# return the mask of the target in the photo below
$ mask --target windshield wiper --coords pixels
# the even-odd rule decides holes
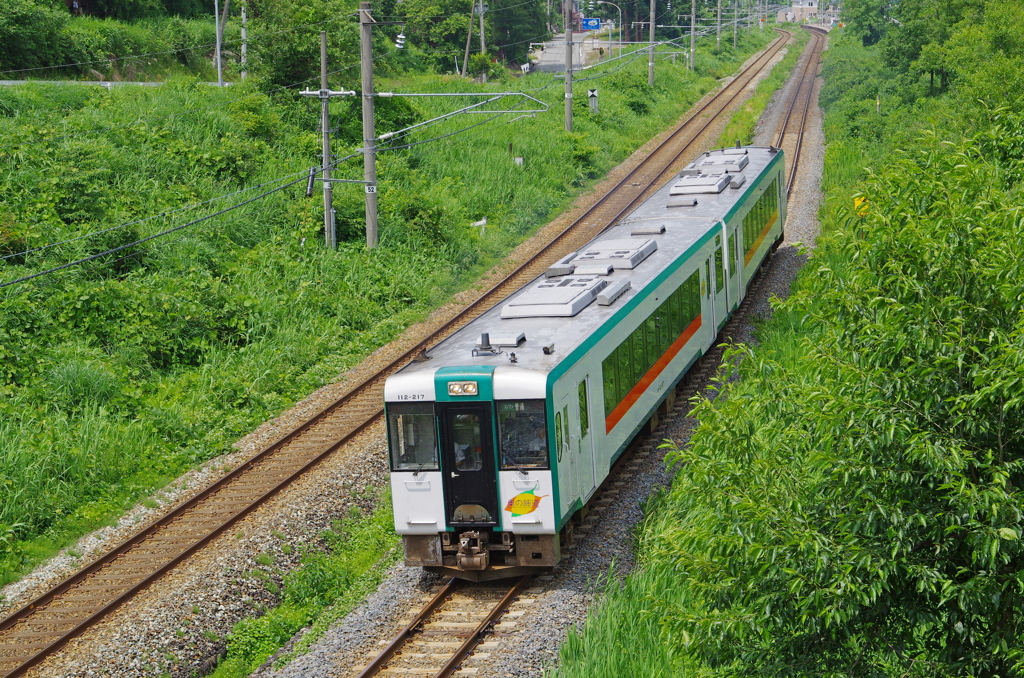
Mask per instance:
[[[519,464],[516,459],[511,456],[506,452],[503,455],[506,461],[510,463],[515,466],[519,473],[525,476],[528,476],[528,472],[523,469]]]

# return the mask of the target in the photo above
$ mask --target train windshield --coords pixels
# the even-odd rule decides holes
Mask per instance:
[[[529,468],[543,469],[548,467],[548,457],[547,434],[544,400],[497,401],[499,435],[502,470],[512,470]]]
[[[389,445],[391,454],[392,470],[417,471],[437,470],[439,467],[433,403],[387,403]]]

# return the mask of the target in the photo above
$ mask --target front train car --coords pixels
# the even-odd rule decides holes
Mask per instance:
[[[779,149],[746,147],[715,150],[701,155],[628,215],[574,253],[567,254],[538,277],[388,378],[384,387],[395,526],[404,541],[407,564],[473,580],[507,577],[556,565],[576,519],[587,513],[615,462],[640,430],[651,430],[658,411],[668,411],[681,376],[712,346],[781,236],[786,213],[783,154]]]
[[[559,561],[559,536],[556,529],[549,441],[552,433],[545,400],[546,372],[510,366],[429,367],[425,364],[412,366],[389,378],[385,385],[385,405],[390,456],[392,497],[396,529],[405,542],[406,564],[474,580],[499,578],[554,565]]]

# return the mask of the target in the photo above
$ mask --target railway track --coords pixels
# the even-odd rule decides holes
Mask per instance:
[[[608,192],[533,256],[430,335],[297,428],[289,432],[199,494],[153,522],[92,563],[0,621],[0,678],[13,678],[24,673],[149,586],[345,444],[375,423],[382,413],[383,385],[386,377],[543,272],[553,262],[587,242],[645,199],[676,171],[681,158],[697,144],[712,124],[725,112],[793,36],[781,30],[780,35],[753,62],[666,137],[656,148]]]
[[[827,31],[816,27],[805,27],[811,34],[811,40],[805,51],[806,56],[804,60],[796,93],[792,98],[774,146],[784,149],[787,160],[787,199],[792,193],[799,168],[799,164],[808,113],[814,99],[815,81],[820,63],[821,54],[827,41]]]
[[[415,675],[445,678],[462,669],[473,674],[501,645],[501,635],[511,632],[515,617],[528,611],[511,611],[511,621],[499,623],[505,610],[517,602],[529,607],[534,599],[517,597],[529,578],[523,579],[496,592],[497,581],[485,589],[468,586],[460,591],[457,579],[449,581],[417,611],[410,609],[408,622],[382,651],[357,673],[352,674],[353,678],[369,678],[386,675]],[[764,284],[772,259],[763,263],[739,307],[722,330],[712,349],[700,358],[677,388],[662,414],[683,417],[690,408],[690,398],[711,383],[711,378],[719,367],[730,337],[749,320],[755,298]],[[585,534],[596,527],[606,507],[614,505],[623,486],[657,444],[653,434],[641,444],[635,443],[618,461],[606,480],[590,500],[575,531]],[[808,47],[798,86],[792,97],[778,138],[779,144],[788,138],[793,143],[792,152],[798,154],[802,148],[803,130],[812,98],[814,82],[826,32],[813,30],[814,38]],[[485,616],[484,607],[500,595],[501,599]],[[799,112],[799,123],[790,124],[794,110]],[[482,651],[472,659],[466,660],[477,647]],[[479,621],[451,622],[455,618],[465,618]],[[488,628],[494,633],[494,639],[486,640]],[[794,173],[800,158],[791,160]],[[475,624],[473,632],[458,632]],[[540,587],[527,590],[527,594],[542,591]],[[458,643],[456,636],[466,638]]]

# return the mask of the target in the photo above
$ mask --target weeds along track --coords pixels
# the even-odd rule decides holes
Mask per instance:
[[[812,103],[815,99],[815,82],[820,64],[821,56],[827,41],[827,30],[809,26],[805,27],[811,34],[811,39],[805,49],[805,56],[797,89],[790,101],[785,118],[781,125],[775,146],[783,149],[787,160],[787,199],[792,193],[798,171],[807,117]]]
[[[616,185],[557,236],[479,298],[409,350],[353,388],[335,402],[188,501],[153,522],[86,567],[0,621],[0,678],[18,677],[150,585],[335,451],[373,424],[381,415],[385,378],[543,272],[554,261],[577,248],[614,223],[652,193],[674,173],[683,155],[711,134],[707,130],[726,113],[744,90],[762,73],[793,35],[781,30],[779,36],[738,75],[674,130]]]

